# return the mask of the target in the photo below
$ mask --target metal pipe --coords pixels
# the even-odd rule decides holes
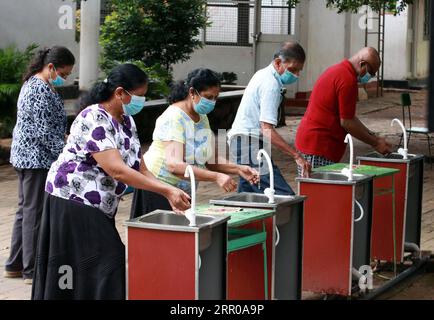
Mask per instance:
[[[360,300],[372,300],[377,298],[383,294],[390,290],[395,286],[402,282],[419,273],[424,266],[428,263],[430,257],[425,257],[419,260],[418,260],[409,268],[403,272],[393,279],[391,280],[381,287],[360,298]]]
[[[410,252],[414,258],[419,259],[421,256],[421,251],[418,245],[414,243],[405,242],[404,245],[404,251],[406,252]]]

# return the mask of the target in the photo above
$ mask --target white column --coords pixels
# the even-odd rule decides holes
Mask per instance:
[[[89,90],[98,77],[99,69],[99,40],[100,18],[100,0],[81,0],[81,19],[80,42],[80,56],[79,79],[79,84],[80,90]]]
[[[297,84],[299,93],[310,90],[308,83],[309,76],[312,62],[311,57],[312,56],[309,50],[310,31],[311,32],[309,24],[310,20],[310,1],[301,1],[296,8],[295,35],[297,40],[303,47],[307,54],[304,70],[299,82]]]

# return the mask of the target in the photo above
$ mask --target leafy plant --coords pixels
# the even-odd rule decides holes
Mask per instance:
[[[141,69],[148,75],[149,79],[147,98],[150,99],[161,99],[167,97],[170,91],[169,86],[172,80],[170,72],[168,71],[159,64],[156,64],[152,66],[146,66],[143,61],[111,61],[105,60],[102,68],[106,76],[110,71],[110,70],[119,65],[125,63],[132,63],[136,65]]]
[[[394,0],[327,0],[326,6],[329,8],[336,8],[338,11],[338,13],[347,12],[357,13],[360,8],[367,5],[375,12],[379,12],[382,7],[385,6],[386,10],[398,13],[404,10],[409,4],[413,4],[413,0],[400,0],[402,1]],[[288,0],[288,4],[293,7],[300,3],[300,0]]]
[[[229,85],[234,85],[238,79],[237,74],[233,72],[222,72],[221,75],[221,80],[222,84]]]
[[[16,111],[16,105],[22,83],[22,77],[33,54],[38,45],[32,44],[23,51],[19,51],[14,45],[0,50],[0,138],[6,137],[10,137],[12,133],[13,125],[15,123]]]
[[[168,71],[172,70],[171,65],[180,61],[186,61],[195,49],[202,47],[202,43],[199,37],[200,30],[206,26],[207,20],[205,13],[206,0],[163,0],[159,1],[151,0],[111,0],[111,6],[112,12],[106,18],[101,30],[100,42],[103,49],[104,65],[111,61],[123,61],[134,60],[141,61],[147,66],[153,66],[159,64]]]

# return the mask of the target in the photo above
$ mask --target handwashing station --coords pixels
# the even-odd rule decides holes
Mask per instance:
[[[394,219],[385,212],[374,215],[373,239],[378,239],[382,241],[374,241],[372,249],[374,258],[380,261],[394,262],[400,263],[404,261],[404,252],[410,252],[412,257],[417,258],[420,256],[421,223],[422,213],[422,204],[424,165],[424,155],[419,155],[409,154],[407,144],[407,132],[401,121],[394,119],[391,125],[399,124],[403,132],[403,137],[404,147],[398,150],[398,152],[385,156],[375,152],[362,157],[357,157],[359,164],[387,168],[392,168],[398,170],[394,180],[395,202],[394,204],[396,212]],[[395,232],[396,244],[389,240],[393,239],[392,232]],[[380,226],[393,226],[393,228],[385,228]]]
[[[350,165],[339,172],[313,172],[309,178],[297,178],[299,186],[299,194],[307,197],[305,202],[303,266],[303,291],[348,296],[352,296],[353,282],[358,283],[364,275],[359,271],[362,266],[369,266],[370,260],[371,218],[373,198],[373,177],[353,172],[353,148],[352,139],[349,134],[345,141],[350,144]]]
[[[241,233],[255,232],[254,230],[265,230],[267,259],[263,274],[267,276],[265,283],[268,287],[265,298],[288,300],[301,299],[302,287],[302,261],[304,206],[305,196],[275,196],[273,171],[270,157],[265,150],[260,150],[258,154],[258,160],[262,161],[262,156],[266,158],[270,174],[270,188],[266,189],[263,194],[249,193],[242,193],[209,201],[216,208],[241,208],[244,212],[260,210],[268,210],[271,214],[260,222],[245,224],[240,228],[231,229],[231,219],[229,223],[229,236],[235,237]],[[256,264],[255,261],[261,261],[261,256],[265,251],[261,252],[258,248],[251,247],[245,250],[236,250],[229,257],[228,263],[229,277],[229,298],[253,299],[258,298],[264,298],[264,294],[260,295],[261,289],[265,287],[260,285],[260,281],[257,280],[261,274],[252,269],[252,265]]]
[[[130,220],[125,223],[127,230],[127,298],[133,300],[143,299],[170,300],[192,300],[196,299],[211,300],[226,300],[227,250],[227,228],[228,216],[214,216],[196,215],[195,186],[193,171],[191,167],[187,167],[186,176],[191,178],[192,192],[192,205],[190,211],[183,215],[178,215],[173,212],[159,210],[138,218]]]

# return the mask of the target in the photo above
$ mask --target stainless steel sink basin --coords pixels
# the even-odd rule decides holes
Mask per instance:
[[[293,196],[283,196],[275,195],[275,203],[272,204],[268,203],[268,197],[263,194],[249,193],[240,193],[234,195],[228,196],[221,199],[211,200],[210,201],[211,204],[228,206],[240,207],[259,208],[269,208],[274,209],[279,206],[286,204],[303,201],[303,197]]]
[[[379,161],[384,162],[398,162],[400,163],[405,162],[409,162],[417,160],[423,158],[423,155],[408,154],[408,159],[404,160],[402,155],[398,153],[393,153],[389,155],[385,156],[377,152],[373,152],[371,153],[361,157],[357,157],[357,160],[366,160],[379,159]]]
[[[225,197],[221,199],[216,199],[210,200],[210,204],[232,207],[252,208],[265,209],[272,209],[276,211],[276,224],[281,225],[289,222],[291,215],[291,205],[304,201],[305,197],[299,196],[283,196],[275,195],[275,203],[272,204],[268,203],[268,197],[263,194],[249,193],[240,193],[238,194],[232,195]]]
[[[178,215],[171,211],[157,210],[146,215],[126,221],[124,225],[143,228],[176,231],[199,232],[199,230],[211,228],[226,221],[230,218],[228,217],[196,215],[196,226],[189,226],[189,220],[183,215]]]
[[[160,230],[183,232],[194,232],[199,233],[199,250],[202,251],[210,246],[212,237],[212,229],[217,226],[229,220],[229,217],[223,216],[212,216],[196,215],[196,226],[189,226],[190,223],[184,215],[178,215],[170,211],[157,210],[146,215],[126,221],[124,224],[129,227]]]
[[[162,225],[179,226],[189,226],[189,222],[187,218],[183,215],[177,215],[173,213],[169,212],[160,212],[157,214],[153,214],[144,216],[139,219],[139,222],[154,224]],[[213,217],[205,216],[196,216],[196,222],[198,226],[204,226],[211,223],[215,220]]]
[[[359,174],[353,174],[353,180],[349,182],[347,176],[343,174],[335,172],[313,172],[309,178],[298,178],[295,180],[299,181],[319,183],[334,184],[355,184],[363,182],[372,178],[368,176]]]

